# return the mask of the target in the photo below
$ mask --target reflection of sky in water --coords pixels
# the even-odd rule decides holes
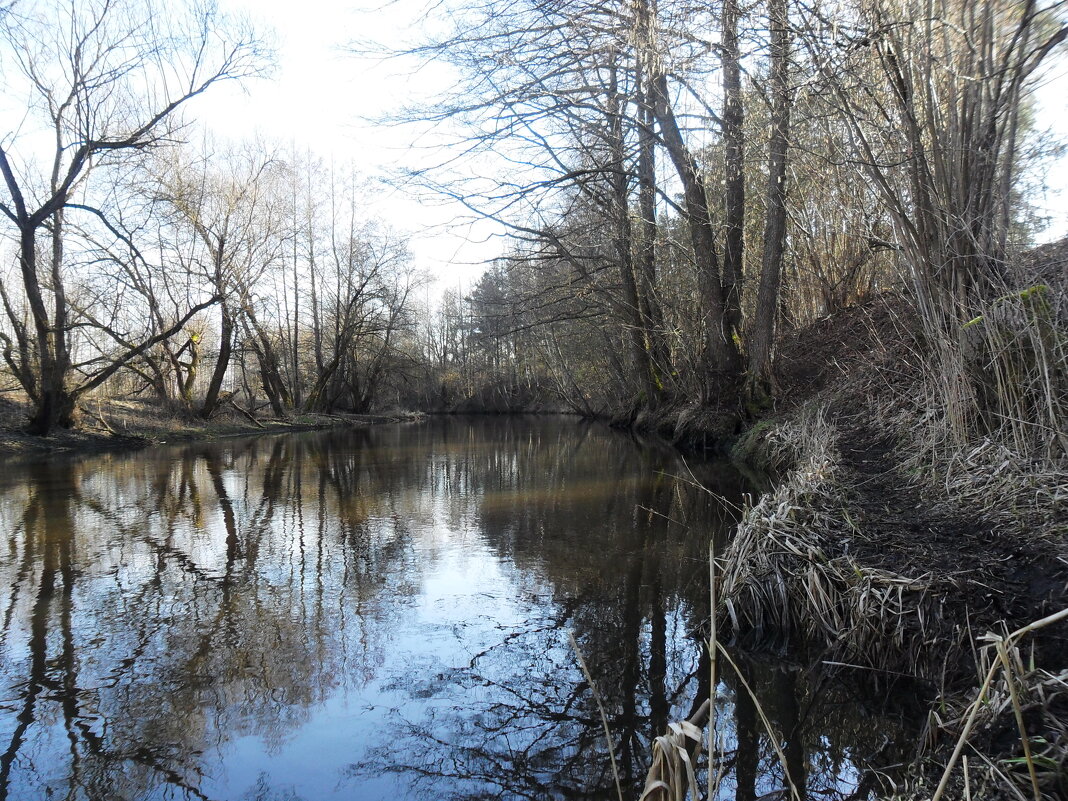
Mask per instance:
[[[235,742],[225,760],[229,767],[223,779],[202,788],[210,797],[234,797],[260,782],[281,791],[296,780],[300,795],[311,800],[332,796],[387,799],[406,793],[409,777],[395,773],[351,777],[348,766],[361,763],[368,745],[392,739],[399,720],[418,720],[433,706],[465,709],[466,698],[415,690],[410,685],[422,686],[423,680],[465,669],[475,654],[493,645],[528,622],[514,596],[516,588],[508,575],[507,567],[478,539],[477,532],[425,527],[414,534],[413,560],[422,563],[423,574],[414,598],[396,598],[403,610],[386,646],[388,650],[375,679],[363,687],[334,694],[317,707],[311,720],[289,734],[287,741],[275,750],[267,750],[259,737],[247,737]]]
[[[8,535],[0,555],[3,638],[0,648],[0,796],[141,799],[493,798],[613,797],[600,720],[566,639],[573,629],[606,705],[625,779],[640,783],[651,736],[692,708],[708,673],[695,632],[706,611],[707,540],[726,532],[731,518],[713,497],[671,477],[688,472],[676,453],[602,429],[562,421],[439,421],[420,425],[270,438],[38,463],[0,479],[0,521]],[[816,783],[847,788],[857,781],[847,753],[862,725],[823,722],[794,739]],[[725,748],[753,738],[749,761],[739,757],[740,799],[776,788],[782,774],[765,739],[743,730],[745,705],[734,706],[730,679],[722,687]],[[768,704],[783,732],[798,720],[808,691],[778,667],[754,667],[750,679],[786,701]],[[720,465],[696,464],[698,476],[732,498],[742,490],[734,473]],[[734,797],[739,783],[729,775],[721,797]]]

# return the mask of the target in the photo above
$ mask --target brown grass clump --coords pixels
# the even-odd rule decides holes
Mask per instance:
[[[929,497],[951,499],[961,507],[981,511],[986,518],[1029,530],[1030,536],[1051,535],[1063,541],[1068,531],[1068,283],[1031,285],[1011,290],[985,304],[980,314],[936,342],[911,342],[898,361],[915,366],[907,380],[888,380],[878,402],[884,427],[898,439],[898,465],[903,472],[926,480]]]
[[[835,657],[870,666],[898,670],[904,661],[912,670],[928,650],[936,620],[928,596],[933,588],[948,588],[932,575],[911,576],[865,564],[847,546],[865,537],[849,509],[851,491],[838,465],[837,432],[822,413],[810,409],[775,432],[778,448],[793,448],[803,454],[782,483],[747,510],[720,564],[725,612],[734,629],[789,633],[798,641],[819,643],[832,649]]]
[[[653,741],[652,750],[652,760],[639,801],[684,801],[691,795],[695,798],[700,796],[700,787],[696,774],[696,765],[701,753],[704,737],[702,728],[708,720],[711,702],[706,700],[691,719],[668,723],[668,730]]]

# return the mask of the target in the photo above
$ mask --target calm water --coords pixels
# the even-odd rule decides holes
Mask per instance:
[[[0,799],[321,799],[614,798],[600,718],[567,636],[573,631],[606,709],[627,789],[642,781],[651,735],[690,711],[708,693],[708,669],[698,629],[706,614],[708,540],[727,536],[744,485],[727,465],[684,461],[672,450],[564,419],[512,420],[435,420],[421,424],[271,437],[20,464],[0,475]],[[821,797],[842,797],[858,780],[853,760],[876,753],[881,736],[848,690],[815,686],[787,663],[756,660],[745,667],[795,769]],[[722,683],[719,710],[727,774],[719,796],[747,800],[782,786],[782,767],[733,677]]]

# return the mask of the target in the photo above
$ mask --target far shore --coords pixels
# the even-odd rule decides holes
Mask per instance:
[[[81,452],[132,450],[159,445],[265,434],[290,433],[413,421],[421,418],[423,414],[407,411],[394,411],[375,414],[319,413],[295,413],[289,418],[248,418],[234,410],[227,410],[206,420],[190,415],[162,411],[157,405],[137,400],[114,400],[92,401],[84,407],[78,427],[71,429],[58,429],[46,437],[30,435],[25,430],[29,412],[25,404],[6,400],[0,402],[0,458]]]

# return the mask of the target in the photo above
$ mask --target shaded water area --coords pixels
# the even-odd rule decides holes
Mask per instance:
[[[732,467],[684,458],[668,447],[566,419],[435,419],[426,423],[267,437],[22,463],[0,476],[0,750],[0,799],[338,799],[615,798],[615,791],[597,705],[567,640],[573,631],[606,711],[626,792],[641,785],[652,737],[708,696],[709,666],[700,628],[708,613],[708,542],[728,536],[745,484]],[[859,780],[854,761],[877,753],[886,736],[848,686],[821,686],[786,660],[749,660],[744,669],[783,745],[786,759],[814,797],[843,798]],[[782,786],[784,771],[749,699],[732,674],[721,682],[718,710],[725,754],[721,798],[751,799]]]

